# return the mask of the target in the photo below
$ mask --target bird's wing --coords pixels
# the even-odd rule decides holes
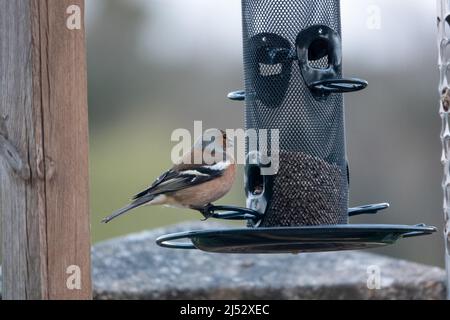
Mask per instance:
[[[215,179],[223,175],[226,167],[217,165],[209,166],[201,165],[189,168],[183,166],[175,167],[161,175],[149,188],[133,197],[133,201],[147,195],[157,195],[174,192],[207,182]]]

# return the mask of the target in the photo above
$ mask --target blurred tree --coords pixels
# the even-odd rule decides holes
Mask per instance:
[[[137,103],[137,100],[142,99],[142,92],[146,92],[143,79],[151,72],[151,65],[139,57],[139,30],[148,17],[148,10],[144,10],[138,1],[109,0],[101,2],[99,13],[89,24],[87,33],[88,51],[89,89],[90,121],[95,131],[109,120],[122,112],[126,112],[127,106]]]

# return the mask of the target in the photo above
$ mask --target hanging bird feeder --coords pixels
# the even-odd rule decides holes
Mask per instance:
[[[403,238],[432,234],[437,229],[422,224],[413,226],[399,225],[349,225],[349,217],[366,214],[374,214],[388,208],[388,204],[369,205],[348,209],[348,199],[350,176],[346,153],[343,94],[366,89],[367,82],[360,79],[344,77],[342,73],[342,51],[340,5],[340,0],[293,1],[271,0],[242,0],[245,80],[245,90],[229,93],[229,99],[237,101],[245,101],[245,116],[246,130],[279,130],[279,167],[276,175],[263,175],[263,168],[267,163],[261,160],[270,152],[270,146],[253,150],[247,149],[248,159],[245,172],[247,209],[223,206],[210,208],[213,218],[232,220],[247,220],[247,228],[221,230],[195,231],[166,235],[157,239],[158,245],[169,248],[196,249],[219,253],[296,253],[364,249],[390,245]]]

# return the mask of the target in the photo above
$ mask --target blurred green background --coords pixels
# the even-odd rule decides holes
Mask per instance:
[[[171,133],[176,128],[193,129],[193,120],[203,120],[205,127],[243,128],[243,104],[227,102],[226,93],[243,87],[240,0],[87,0],[87,24],[91,149],[91,169],[92,236],[94,242],[130,233],[187,220],[199,220],[200,216],[194,212],[165,208],[144,208],[107,225],[101,225],[101,219],[126,203],[132,195],[146,187],[164,170],[170,167]],[[442,227],[442,205],[438,102],[438,85],[435,2],[425,0],[404,0],[392,1],[342,0],[345,74],[370,80],[367,91],[346,96],[346,119],[349,157],[351,169],[351,205],[390,202],[393,208],[379,216],[352,219],[352,223],[380,223],[413,224],[424,222]],[[435,236],[408,240],[375,252],[435,265],[443,266],[442,230]],[[242,172],[232,193],[221,203],[244,205]],[[366,25],[371,12],[369,5],[376,5],[381,15],[381,30],[370,30]]]

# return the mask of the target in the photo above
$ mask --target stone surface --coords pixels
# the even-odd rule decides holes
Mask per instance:
[[[445,297],[444,273],[442,269],[394,259],[372,254],[367,252],[346,252],[292,255],[227,255],[203,253],[199,251],[162,249],[155,244],[155,239],[159,236],[167,233],[208,228],[226,228],[222,225],[207,223],[184,224],[137,234],[100,243],[93,248],[93,272],[95,299],[441,299]],[[382,290],[367,289],[368,267],[376,266],[381,272]]]
[[[156,246],[155,239],[159,236],[167,233],[208,228],[225,228],[219,224],[194,223],[175,226],[134,235],[105,242],[94,247],[93,254],[95,293],[97,299],[285,299],[441,299],[445,297],[444,280],[444,271],[440,269],[385,257],[365,252],[348,252],[290,255],[231,255],[211,254],[198,251],[162,249]],[[371,290],[367,288],[368,268],[372,266],[376,266],[381,270],[382,290]]]

